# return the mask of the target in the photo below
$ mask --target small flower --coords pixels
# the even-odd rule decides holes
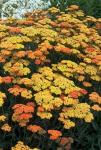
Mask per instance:
[[[6,116],[2,115],[0,115],[0,121],[2,121],[2,122],[6,120]]]
[[[101,107],[98,105],[96,104],[92,106],[92,109],[96,111],[101,111]]]
[[[7,77],[3,77],[3,82],[6,83],[11,83],[13,81],[13,77],[9,76],[5,76]]]
[[[60,145],[66,145],[70,143],[73,143],[73,139],[69,137],[62,137],[60,141]]]
[[[40,126],[36,125],[29,125],[27,128],[28,130],[34,133],[39,132],[42,130],[43,130]]]
[[[87,82],[84,81],[83,84],[85,87],[91,87],[93,85],[91,83]]]
[[[55,140],[62,136],[62,135],[61,131],[55,130],[48,130],[48,134],[50,134],[50,138],[51,140]]]
[[[9,132],[11,131],[11,127],[7,124],[5,124],[0,128],[4,131]]]

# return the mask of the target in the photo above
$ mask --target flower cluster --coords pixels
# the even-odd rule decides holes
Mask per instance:
[[[6,120],[6,116],[2,115],[0,115],[0,121],[2,121],[2,122]]]
[[[27,150],[40,150],[37,148],[33,148],[33,149],[26,145],[21,141],[18,141],[18,142],[15,146],[10,149],[13,150],[24,150],[22,149]]]
[[[77,118],[84,119],[86,123],[87,122],[91,122],[93,120],[93,116],[91,112],[90,111],[90,106],[86,103],[79,103],[81,104],[77,104],[72,107],[71,107],[66,108],[65,106],[60,114],[60,116],[59,120],[63,122],[64,126],[64,128],[68,129],[75,126],[75,123],[68,118],[74,118],[72,117]]]
[[[11,131],[11,127],[7,124],[4,124],[1,128],[2,130],[6,132],[10,132]]]
[[[1,108],[3,104],[4,104],[6,96],[6,94],[0,91],[0,106]]]
[[[14,87],[8,89],[9,93],[13,94],[15,96],[21,95],[23,97],[27,99],[31,99],[32,97],[32,92],[29,90],[25,88],[21,88],[20,86],[16,85],[12,86]]]
[[[29,119],[32,118],[32,114],[34,111],[34,104],[30,102],[25,105],[21,104],[17,104],[12,107],[12,108],[14,111],[12,118],[13,121],[17,121],[18,122],[20,126],[26,126],[26,123],[29,122]]]
[[[28,127],[27,125],[27,130],[28,130],[34,133],[38,132],[42,132],[43,130],[40,126],[36,125],[29,125]]]
[[[91,92],[93,93],[89,94],[89,99],[94,102],[100,104],[101,104],[101,97],[98,93],[94,92]]]

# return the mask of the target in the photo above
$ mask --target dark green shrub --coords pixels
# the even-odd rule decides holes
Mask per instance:
[[[90,15],[98,18],[101,17],[101,0],[50,0],[51,4],[51,6],[59,7],[62,11],[68,6],[73,5],[79,5],[82,10],[84,10],[84,12],[88,15]]]

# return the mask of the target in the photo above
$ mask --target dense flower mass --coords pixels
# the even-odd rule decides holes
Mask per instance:
[[[34,150],[38,148],[43,150],[42,142],[50,141],[61,146],[62,143],[69,140],[64,133],[77,127],[82,122],[88,124],[94,121],[97,115],[101,110],[101,96],[100,92],[101,78],[101,33],[97,24],[101,24],[101,19],[97,19],[93,17],[86,16],[78,6],[71,6],[63,12],[58,9],[53,7],[45,11],[40,10],[25,14],[25,19],[22,20],[10,19],[0,21],[0,127],[1,133],[10,135],[10,134],[14,135],[14,139],[15,146],[11,144],[11,140],[8,145],[12,150],[20,150],[24,149],[29,150]],[[31,148],[23,143],[22,140],[25,140],[26,136],[29,144]],[[21,132],[23,137],[21,139],[19,131]],[[5,145],[5,149],[7,149],[7,145]],[[32,139],[28,140],[30,136]]]

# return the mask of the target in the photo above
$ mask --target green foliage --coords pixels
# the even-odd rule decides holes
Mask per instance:
[[[85,11],[84,12],[88,15],[89,15],[99,18],[101,17],[101,0],[50,0],[51,4],[51,6],[59,7],[62,11],[68,6],[72,5],[76,5],[80,6],[81,9]]]

